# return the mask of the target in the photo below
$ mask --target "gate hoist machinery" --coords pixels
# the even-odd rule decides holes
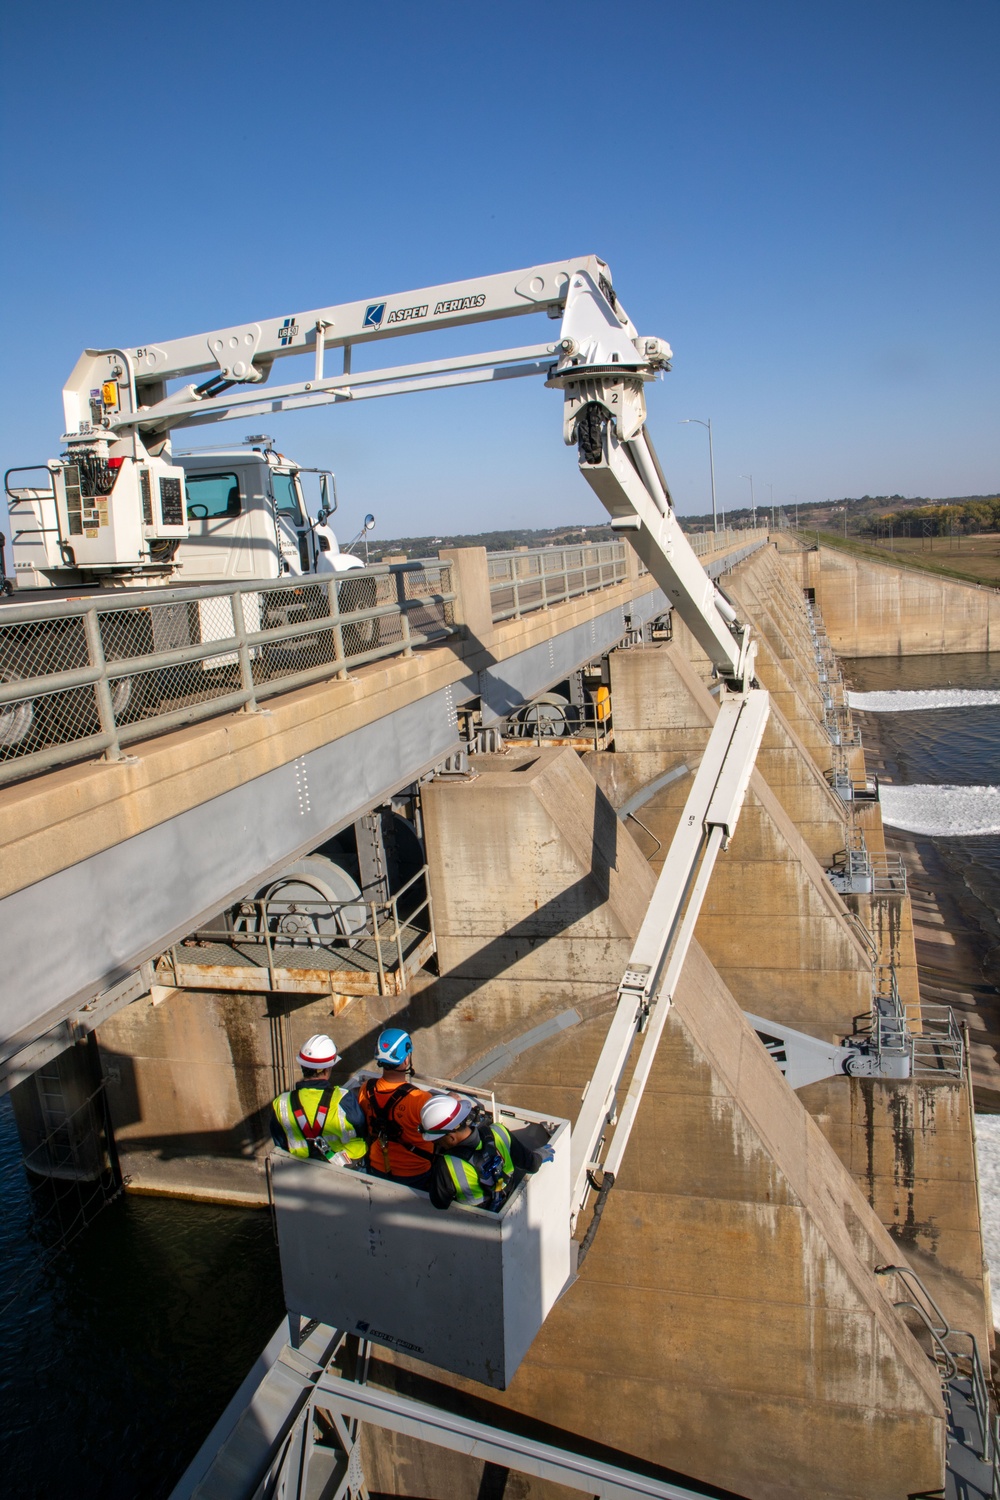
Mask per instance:
[[[535,375],[564,394],[563,440],[577,447],[580,470],[610,515],[612,529],[632,546],[711,662],[720,681],[719,713],[625,974],[607,1038],[572,1132],[570,1218],[574,1225],[591,1189],[600,1188],[591,1234],[622,1158],[717,854],[733,835],[766,723],[769,696],[754,683],[755,644],[747,626],[706,574],[676,520],[668,486],[646,428],[645,386],[670,367],[671,349],[661,338],[639,335],[615,293],[608,265],[593,255],[516,271],[252,322],[166,342],[83,352],[64,391],[65,453],[48,464],[49,489],[11,491],[15,568],[30,581],[52,585],[95,583],[135,586],[316,572],[337,565],[336,543],[324,532],[332,501],[332,479],[322,475],[318,523],[304,513],[297,465],[286,462],[264,441],[248,440],[250,449],[172,455],[173,430],[392,395]],[[354,348],[426,331],[439,331],[530,314],[545,315],[559,326],[542,343],[370,369],[353,369]],[[308,356],[309,376],[284,385],[271,380],[276,361]],[[644,1038],[621,1109],[617,1096],[635,1040]]]

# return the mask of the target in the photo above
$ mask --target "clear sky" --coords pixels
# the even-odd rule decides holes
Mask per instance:
[[[720,506],[746,504],[753,472],[759,501],[783,503],[866,493],[941,496],[995,491],[1000,483],[998,219],[1000,8],[995,0],[742,0],[502,3],[207,3],[97,8],[58,1],[6,9],[3,36],[2,272],[6,295],[0,450],[3,468],[59,455],[62,384],[82,348],[146,342],[595,251],[607,260],[632,321],[673,344],[675,370],[649,391],[650,427],[682,513],[709,507],[707,434],[682,417],[713,418]],[[268,427],[286,453],[337,470],[345,532],[370,508],[383,536],[603,519],[561,438],[561,397],[530,380],[270,418]],[[553,327],[526,319],[479,329],[479,348],[547,338]],[[246,423],[196,431],[191,443],[240,439]]]

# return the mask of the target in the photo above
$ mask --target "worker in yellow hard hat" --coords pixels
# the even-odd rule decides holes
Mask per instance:
[[[335,1043],[324,1033],[309,1038],[297,1054],[303,1077],[295,1087],[281,1094],[273,1101],[270,1121],[271,1135],[275,1145],[295,1157],[328,1160],[347,1167],[360,1167],[364,1162],[367,1149],[364,1117],[354,1093],[331,1083],[331,1071],[340,1059]]]

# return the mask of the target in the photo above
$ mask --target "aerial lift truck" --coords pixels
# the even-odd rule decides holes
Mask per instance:
[[[768,714],[768,696],[755,682],[751,632],[703,569],[678,524],[663,471],[646,430],[645,386],[670,368],[671,352],[664,340],[638,334],[616,295],[608,265],[592,255],[513,272],[249,323],[160,344],[85,351],[64,390],[65,452],[47,464],[49,489],[13,492],[14,554],[17,573],[54,586],[85,583],[152,588],[197,577],[207,552],[226,559],[215,576],[303,574],[337,564],[333,541],[323,550],[323,528],[332,507],[332,478],[321,476],[318,526],[304,515],[298,471],[261,438],[240,449],[173,455],[172,432],[235,418],[269,420],[284,411],[533,375],[563,393],[565,442],[577,447],[581,472],[713,664],[718,680],[719,714],[627,968],[605,1044],[574,1124],[526,1114],[490,1099],[497,1116],[544,1131],[556,1152],[552,1165],[519,1185],[498,1215],[456,1205],[444,1215],[408,1188],[320,1163],[277,1158],[273,1176],[288,1307],[495,1386],[506,1387],[549,1309],[575,1275],[618,1171],[715,860],[734,832]],[[541,343],[374,369],[353,369],[354,346],[528,314],[547,314],[559,327]],[[490,1329],[461,1298],[478,1299],[483,1276],[502,1289],[501,1314]],[[287,384],[268,383],[279,359],[309,355],[310,375]],[[272,535],[237,524],[261,500],[260,515],[271,512]],[[581,1240],[572,1238],[595,1191],[594,1211]],[[624,1099],[618,1093],[637,1040],[641,1042]],[[358,1240],[359,1256],[344,1254],[345,1238]],[[418,1271],[418,1261],[422,1298],[409,1294]],[[214,523],[220,529],[215,545],[204,533]]]
[[[315,523],[304,512],[300,471],[263,438],[248,440],[247,449],[173,453],[172,432],[231,419],[269,420],[285,411],[535,375],[563,394],[565,442],[576,447],[581,472],[711,662],[717,679],[718,715],[619,988],[606,1038],[574,1124],[482,1097],[487,1111],[510,1126],[541,1132],[553,1147],[554,1161],[517,1185],[498,1214],[456,1204],[444,1215],[406,1186],[323,1163],[275,1155],[272,1173],[286,1300],[293,1326],[325,1323],[357,1338],[362,1354],[377,1343],[496,1388],[507,1387],[550,1309],[571,1285],[594,1237],[623,1160],[715,862],[735,831],[768,716],[768,696],[754,680],[755,642],[720,589],[710,581],[677,523],[667,483],[646,429],[645,386],[670,368],[671,350],[660,338],[639,335],[617,297],[606,262],[585,256],[507,273],[243,324],[164,343],[84,352],[64,389],[65,452],[47,464],[48,487],[11,491],[15,566],[19,579],[50,586],[174,587],[188,579],[295,576],[349,567],[326,525],[334,500],[332,476],[319,475],[320,508]],[[524,315],[545,314],[560,326],[540,343],[370,369],[353,368],[355,346]],[[866,1058],[801,1037],[814,1050],[788,1071],[790,1083],[865,1068]],[[379,1419],[422,1422],[432,1409],[376,1392]],[[308,378],[269,384],[276,361],[298,355],[312,362]],[[796,1035],[754,1016],[756,1028],[793,1056]],[[599,1493],[639,1493],[619,1470]],[[642,1494],[677,1494],[671,1487],[642,1481]],[[482,1286],[491,1287],[491,1317],[482,1316]]]

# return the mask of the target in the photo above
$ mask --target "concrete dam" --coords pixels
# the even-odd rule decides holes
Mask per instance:
[[[957,1018],[922,989],[906,870],[887,849],[877,791],[837,671],[837,658],[989,650],[1000,622],[997,593],[803,544],[787,534],[731,539],[702,557],[754,630],[771,711],[738,828],[714,870],[622,1167],[572,1277],[506,1390],[493,1390],[373,1341],[359,1381],[355,1350],[313,1326],[290,1353],[283,1336],[180,1483],[176,1495],[254,1497],[303,1435],[302,1414],[339,1410],[330,1385],[369,1393],[331,1440],[330,1494],[552,1500],[572,1494],[739,1495],[759,1500],[890,1500],[942,1491],[959,1399],[971,1432],[994,1337],[978,1201],[973,1083],[993,1078],[993,1040],[972,1014]],[[6,859],[0,916],[8,961],[27,981],[8,1001],[6,1065],[26,1153],[52,1134],[45,1102],[60,1093],[67,1116],[99,1086],[107,1103],[109,1145],[130,1191],[267,1208],[267,1111],[308,1035],[332,1031],[346,1076],[371,1062],[378,1032],[391,1022],[411,1031],[420,1074],[486,1088],[513,1107],[574,1121],[610,1023],[619,983],[719,710],[709,662],[633,558],[577,593],[499,610],[482,551],[446,555],[447,634],[270,698],[266,713],[225,712],[130,745],[125,762],[69,763],[0,789]],[[218,914],[348,830],[362,888],[383,879],[370,952],[360,924],[338,967],[306,972],[250,928],[221,930]],[[909,1077],[832,1075],[793,1089],[780,1045],[751,1016],[827,1045],[876,1036],[890,1011],[906,1027]],[[55,901],[63,920],[46,947],[37,936]]]

